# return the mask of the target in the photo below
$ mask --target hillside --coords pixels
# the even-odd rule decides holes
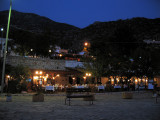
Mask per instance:
[[[160,35],[159,37],[160,31],[160,18],[155,19],[139,18],[133,18],[131,19],[121,20],[106,22],[96,22],[90,25],[82,30],[84,34],[84,37],[91,39],[91,40],[98,37],[103,38],[107,37],[105,36],[109,36],[113,34],[114,34],[115,31],[121,29],[125,29],[125,27],[128,27],[130,29],[137,40],[141,41],[145,39],[156,39],[155,37],[159,36],[158,40],[160,40]]]
[[[14,39],[18,41],[18,43],[23,42],[21,43],[26,42],[22,40],[27,38],[26,37],[32,41],[38,37],[39,36],[44,36],[51,40],[48,41],[53,41],[58,45],[65,48],[72,47],[72,41],[74,33],[76,33],[79,29],[79,28],[66,24],[53,21],[45,17],[40,16],[35,14],[29,13],[23,13],[12,10],[11,20],[10,27],[10,32],[9,37]],[[8,17],[8,11],[1,11],[0,14],[0,27],[4,27],[6,29]]]
[[[16,28],[19,29],[23,28],[23,30],[27,30],[31,32],[42,33],[40,32],[45,32],[46,29],[52,31],[50,32],[63,31],[74,30],[78,30],[79,28],[63,23],[59,23],[51,20],[48,18],[31,13],[23,13],[13,10],[12,9],[11,22],[11,26]],[[0,19],[1,17],[0,23],[2,26],[7,24],[8,16],[8,11],[0,11]]]
[[[11,17],[11,21],[9,37],[14,39],[16,43],[20,44],[21,45],[26,49],[32,48],[43,49],[38,52],[44,51],[42,50],[44,49],[48,50],[49,49],[49,45],[58,45],[66,49],[71,49],[76,52],[77,51],[81,51],[83,48],[83,42],[86,40],[90,41],[92,44],[93,40],[95,44],[96,41],[107,42],[111,42],[113,38],[113,37],[117,36],[117,38],[114,38],[114,42],[119,42],[119,41],[123,42],[122,38],[123,39],[125,39],[125,42],[129,42],[131,37],[134,37],[135,40],[139,42],[144,40],[145,39],[151,39],[160,40],[160,18],[155,19],[139,18],[134,18],[130,19],[113,21],[105,22],[96,22],[92,24],[85,28],[81,29],[71,25],[56,22],[45,17],[30,13],[24,13],[18,12],[13,10],[12,13]],[[8,15],[8,11],[0,11],[0,27],[4,27],[6,30]],[[4,30],[4,34],[5,36],[5,32]]]

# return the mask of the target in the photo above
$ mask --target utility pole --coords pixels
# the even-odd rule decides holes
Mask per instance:
[[[10,20],[11,14],[12,4],[12,0],[10,0],[10,6],[8,20],[7,30],[6,37],[5,46],[4,55],[3,62],[2,75],[1,88],[1,95],[3,92],[4,84],[5,70],[6,54],[7,48],[8,38],[9,32]]]

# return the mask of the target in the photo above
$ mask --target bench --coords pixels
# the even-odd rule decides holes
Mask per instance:
[[[93,94],[90,94],[91,90],[90,88],[67,88],[66,91],[65,106],[67,102],[67,99],[69,103],[69,107],[71,103],[71,98],[84,98],[84,100],[89,101],[90,101],[90,104],[93,104],[94,96]]]
[[[160,96],[160,92],[159,94],[160,88],[158,88],[156,92],[156,97],[155,95],[156,101],[156,103],[158,103],[158,99]]]

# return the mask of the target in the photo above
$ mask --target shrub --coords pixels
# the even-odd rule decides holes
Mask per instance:
[[[17,91],[17,89],[18,81],[14,80],[10,80],[12,81],[8,81],[8,85],[7,92],[10,93],[16,93]]]

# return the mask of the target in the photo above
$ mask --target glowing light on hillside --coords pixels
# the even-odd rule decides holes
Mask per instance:
[[[86,46],[88,46],[88,43],[86,42],[83,44]]]

